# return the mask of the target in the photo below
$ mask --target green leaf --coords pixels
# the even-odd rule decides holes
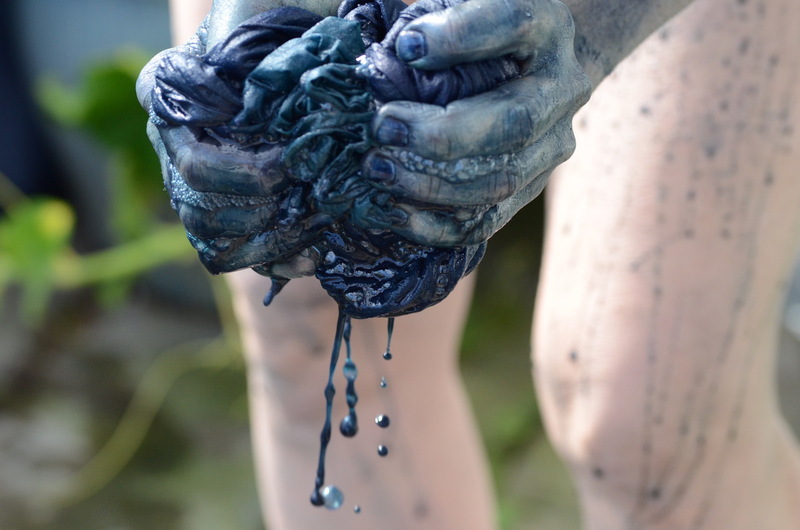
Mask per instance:
[[[7,215],[0,223],[0,287],[13,281],[21,284],[23,288],[23,311],[28,319],[36,320],[42,316],[50,294],[56,282],[56,263],[68,254],[72,254],[70,243],[75,223],[75,215],[72,207],[63,201],[50,198],[35,198],[17,204],[8,209]]]
[[[151,230],[159,212],[167,212],[169,203],[164,192],[159,163],[145,132],[147,115],[139,105],[135,92],[135,82],[148,57],[142,51],[126,50],[105,61],[89,66],[81,87],[71,88],[52,78],[45,77],[39,80],[37,93],[41,105],[50,116],[62,125],[83,130],[107,148],[111,155],[111,173],[110,177],[112,225],[123,240],[130,240],[142,236]]]

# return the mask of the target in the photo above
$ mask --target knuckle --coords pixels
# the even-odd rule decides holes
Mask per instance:
[[[577,66],[575,75],[576,83],[576,102],[579,107],[585,105],[590,99],[592,92],[592,84],[589,77],[580,65],[577,65],[577,58],[575,61]]]
[[[193,156],[186,147],[179,147],[174,153],[173,158],[173,163],[177,171],[188,185],[194,189],[202,188],[202,180]]]
[[[425,154],[434,159],[443,160],[449,160],[459,155],[457,148],[453,140],[452,136],[457,130],[454,126],[454,120],[450,117],[445,116],[438,120],[430,122],[430,128],[424,138],[424,144],[426,148]]]
[[[570,121],[566,120],[558,127],[556,136],[560,149],[559,163],[564,161],[571,157],[576,148],[576,140],[572,126]]]
[[[530,101],[521,101],[513,104],[507,108],[503,121],[503,136],[506,144],[513,148],[519,148],[529,143],[530,139],[534,136],[536,125],[540,119],[540,113],[535,104]]]
[[[549,4],[550,8],[549,13],[551,23],[557,28],[571,32],[574,31],[574,21],[571,13],[568,7],[562,2],[558,0],[550,0]]]

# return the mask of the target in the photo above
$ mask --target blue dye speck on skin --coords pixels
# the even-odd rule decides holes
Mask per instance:
[[[355,506],[354,507],[354,513],[358,514],[361,513],[361,507],[357,505]]]
[[[390,420],[388,416],[384,415],[379,415],[375,418],[375,422],[379,427],[384,428],[388,427],[390,424]]]
[[[385,377],[382,377],[379,385],[380,385],[381,388],[386,388],[387,386],[387,382]]]
[[[321,494],[325,507],[330,510],[336,510],[342,506],[344,499],[344,495],[338,487],[329,484],[322,489]]]
[[[377,452],[379,456],[383,457],[387,455],[388,455],[389,450],[387,449],[389,448],[384,445],[379,445],[377,449]]]

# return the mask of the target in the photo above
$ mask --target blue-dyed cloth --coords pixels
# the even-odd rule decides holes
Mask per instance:
[[[282,7],[255,16],[238,27],[226,39],[203,54],[169,53],[157,68],[150,118],[160,127],[186,126],[207,132],[208,142],[221,137],[244,145],[279,144],[283,149],[282,170],[288,177],[269,200],[278,205],[275,226],[298,229],[296,247],[275,249],[275,260],[253,268],[267,274],[272,263],[287,261],[309,247],[320,257],[315,276],[348,315],[355,317],[396,316],[417,311],[443,300],[461,278],[470,272],[482,258],[486,243],[460,248],[435,248],[418,245],[388,231],[364,231],[348,220],[350,211],[367,203],[391,200],[360,177],[360,163],[365,153],[375,145],[370,136],[370,123],[380,104],[401,99],[440,105],[483,92],[519,75],[518,65],[510,59],[475,62],[435,72],[412,69],[394,55],[395,38],[408,22],[426,13],[450,7],[454,0],[422,0],[408,8],[398,0],[345,0],[335,17],[322,18],[300,8]],[[177,209],[190,194],[174,193],[168,178],[167,186]],[[195,206],[214,209],[200,200]],[[287,280],[273,277],[279,287]]]

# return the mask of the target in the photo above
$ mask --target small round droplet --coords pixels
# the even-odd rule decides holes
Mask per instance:
[[[382,388],[386,388],[387,386],[387,382],[385,377],[382,377],[380,383],[380,387]]]
[[[345,377],[348,381],[354,381],[358,375],[358,371],[355,364],[351,359],[347,359],[343,367],[343,373]]]
[[[354,513],[358,514],[361,513],[361,507],[357,505],[355,505],[353,511],[354,509]]]
[[[340,431],[343,436],[348,437],[352,437],[356,435],[358,431],[358,427],[356,415],[349,414],[343,418],[340,424]]]
[[[379,456],[383,457],[387,455],[388,455],[389,450],[387,449],[389,448],[384,445],[379,445],[377,449],[377,452]]]
[[[380,427],[385,428],[389,426],[390,422],[390,420],[388,416],[384,415],[378,415],[375,419],[375,423]]]
[[[383,358],[388,361],[392,359],[392,353],[387,349],[383,354]]]
[[[325,507],[330,510],[336,510],[342,506],[344,499],[344,495],[338,487],[329,484],[322,489],[321,494]]]

